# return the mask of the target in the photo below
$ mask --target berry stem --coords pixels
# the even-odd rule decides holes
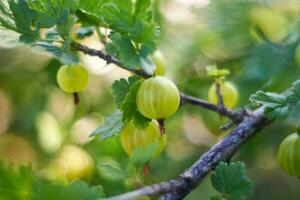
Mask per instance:
[[[80,103],[80,97],[79,93],[75,92],[73,94],[74,104],[77,105]]]
[[[164,124],[164,120],[162,119],[158,119],[160,120],[157,120],[159,124],[159,128],[161,136],[163,136],[165,133],[166,132]]]
[[[145,163],[143,167],[143,175],[145,176],[149,176],[150,174],[150,168],[149,163]]]

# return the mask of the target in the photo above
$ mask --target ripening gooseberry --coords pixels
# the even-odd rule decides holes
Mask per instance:
[[[290,175],[300,177],[300,137],[299,133],[294,133],[286,137],[280,145],[278,155],[278,161],[283,170],[287,172]]]
[[[74,93],[83,91],[86,87],[89,81],[89,73],[85,67],[83,65],[79,64],[75,64],[71,65],[65,65],[60,68],[57,74],[57,81],[59,85],[62,90],[68,93]]]
[[[238,92],[235,86],[230,82],[226,81],[220,83],[220,91],[222,95],[224,105],[229,108],[233,108],[237,103],[238,99]],[[216,85],[214,82],[209,89],[208,94],[208,99],[210,103],[217,104],[218,102],[218,98],[216,92]]]
[[[137,107],[140,113],[146,117],[152,119],[156,119],[158,120],[165,119],[173,115],[177,110],[179,106],[180,102],[180,95],[178,90],[176,86],[172,81],[167,78],[161,76],[157,76],[148,79],[143,82],[140,87],[137,93],[136,101],[137,103]]]
[[[149,124],[147,128],[143,129],[139,129],[134,126],[131,122],[126,125],[120,133],[121,141],[122,146],[126,153],[130,156],[134,153],[135,150],[146,150],[147,146],[153,144],[155,145],[155,149],[154,149],[152,154],[151,159],[153,159],[160,155],[160,154],[163,150],[166,144],[166,134],[162,135],[160,134],[159,125],[157,121],[156,120],[152,120]]]

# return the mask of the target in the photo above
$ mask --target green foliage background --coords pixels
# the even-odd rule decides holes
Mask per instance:
[[[162,155],[151,163],[151,177],[137,177],[129,159],[121,147],[118,136],[103,141],[98,138],[91,141],[84,139],[103,122],[105,116],[115,110],[111,88],[113,81],[131,74],[113,66],[90,61],[100,69],[90,68],[93,73],[87,90],[81,94],[82,102],[76,108],[72,103],[72,97],[59,90],[56,81],[56,73],[62,62],[74,62],[78,58],[68,50],[70,43],[68,35],[75,22],[66,17],[65,13],[73,12],[72,8],[65,10],[66,5],[62,5],[61,9],[49,14],[53,16],[61,16],[37,25],[38,29],[46,28],[52,24],[64,22],[58,29],[59,35],[66,38],[65,47],[58,51],[48,42],[39,44],[56,55],[60,60],[33,50],[29,47],[17,46],[10,41],[18,37],[15,33],[0,29],[1,46],[0,51],[0,159],[12,161],[19,155],[21,160],[34,160],[33,172],[26,172],[41,175],[43,171],[59,153],[65,144],[74,144],[80,146],[90,154],[94,161],[94,172],[87,184],[91,186],[102,185],[106,196],[119,194],[129,190],[142,179],[145,184],[171,179],[175,177],[194,162],[204,152],[225,135],[218,128],[227,121],[212,112],[190,106],[183,106],[176,115],[166,121],[168,140],[166,149]],[[216,0],[203,7],[196,3],[191,5],[181,6],[184,1],[167,0],[154,2],[154,16],[161,26],[157,44],[166,57],[167,74],[178,86],[182,92],[206,99],[208,89],[212,82],[210,78],[206,77],[205,66],[216,63],[219,68],[225,68],[231,71],[228,79],[236,85],[240,92],[239,106],[252,107],[248,98],[258,90],[281,93],[300,77],[300,55],[296,56],[296,49],[300,47],[300,2],[296,0],[259,1],[243,0]],[[233,159],[244,161],[247,166],[247,175],[255,182],[253,194],[247,199],[263,200],[268,199],[283,199],[296,200],[300,199],[299,180],[284,173],[280,168],[276,160],[278,146],[285,136],[293,132],[300,118],[297,108],[287,119],[278,121],[262,130],[260,134],[247,143]],[[95,10],[87,15],[86,11],[98,7],[90,1],[83,0],[78,2],[82,7],[75,14],[83,20],[83,27],[97,26],[101,27],[106,22],[111,22],[109,28],[118,31],[110,36],[112,43],[106,47],[106,51],[124,61],[126,67],[150,67],[143,64],[149,54],[154,50],[157,30],[155,24],[149,19],[146,11],[139,13],[137,9],[133,16],[120,18],[117,22],[109,13],[105,13],[105,18],[100,20],[96,17],[102,10]],[[51,115],[58,126],[62,140],[61,147],[52,152],[46,151],[39,138],[39,127],[46,127],[38,123],[39,116],[45,112]],[[272,11],[271,15],[283,18],[285,23],[280,30],[277,17],[275,21],[270,20],[266,23],[278,27],[270,32],[275,34],[283,29],[285,33],[281,39],[268,33],[267,26],[260,27],[252,18],[257,7],[264,7]],[[206,199],[218,193],[211,187],[209,177],[185,199]],[[40,14],[27,16],[25,21],[23,11],[18,18],[25,23],[19,26],[23,41],[31,42],[37,30],[32,30],[27,22]],[[29,146],[30,157],[25,153],[14,153],[20,148],[17,141],[3,143],[5,136],[14,134],[26,140]],[[1,163],[0,176],[0,189],[2,185],[1,180],[18,180],[18,172]],[[85,184],[80,182],[70,186],[59,182],[67,187],[61,191],[82,189],[83,193],[92,195],[86,199],[94,198]],[[45,187],[45,194],[59,186],[43,180],[34,181]],[[100,49],[105,47],[95,41],[100,39],[93,35],[91,39],[78,40],[88,46],[96,43]],[[128,37],[133,41],[144,43],[138,55],[132,44],[128,45]],[[0,191],[1,200],[18,198],[5,193]],[[122,5],[123,10],[114,10],[114,6],[110,4],[112,12],[123,12],[132,8]],[[21,168],[19,176],[27,177],[32,175],[23,173]],[[54,32],[48,39],[57,37]],[[131,29],[132,24],[136,24],[135,29]],[[35,5],[37,10],[44,8]],[[262,14],[261,18],[270,19]],[[70,26],[65,26],[66,20]],[[138,16],[139,22],[134,16]]]

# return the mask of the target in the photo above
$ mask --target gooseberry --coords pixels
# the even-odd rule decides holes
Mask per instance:
[[[148,145],[154,145],[155,149],[153,149],[152,154],[149,158],[153,159],[160,155],[164,148],[166,143],[166,135],[162,135],[160,134],[159,125],[157,121],[156,120],[152,120],[149,124],[147,128],[143,129],[136,128],[131,122],[127,123],[127,124],[123,129],[120,134],[122,147],[129,156],[132,156],[135,151],[135,150],[144,151],[142,150],[147,150]]]
[[[238,91],[234,85],[234,84],[228,81],[222,81],[224,82],[220,82],[220,91],[222,95],[224,105],[229,108],[233,108],[237,103],[238,99]],[[210,103],[217,104],[218,102],[218,97],[216,93],[216,83],[215,83],[210,86],[208,93],[208,99]]]
[[[72,93],[79,92],[83,91],[86,87],[88,83],[89,79],[89,73],[85,67],[83,65],[79,64],[76,64],[72,65],[65,65],[60,68],[57,74],[57,81],[59,85],[62,90],[68,93]]]
[[[60,68],[57,74],[57,80],[58,84],[62,90],[68,93],[73,93],[74,97],[74,102],[75,104],[79,104],[80,100],[79,92],[83,91],[86,87],[89,81],[89,73],[85,67],[83,65],[79,64],[76,64],[72,65],[65,65]]]
[[[300,177],[300,137],[299,133],[294,133],[286,137],[280,145],[278,153],[278,161],[283,170],[287,172],[290,175]]]
[[[167,78],[161,76],[157,76],[148,79],[143,82],[138,90],[136,99],[138,111],[147,118],[160,120],[165,119],[173,115],[177,110],[179,106],[180,102],[180,95],[178,90],[176,86],[172,81]]]

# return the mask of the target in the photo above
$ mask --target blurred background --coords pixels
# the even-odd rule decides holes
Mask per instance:
[[[72,97],[59,89],[56,80],[56,73],[61,64],[50,56],[30,48],[7,43],[7,35],[14,34],[0,29],[0,159],[15,166],[22,165],[31,165],[37,173],[50,180],[59,181],[64,180],[71,181],[77,179],[85,180],[91,185],[103,185],[105,193],[109,196],[125,192],[142,183],[148,184],[174,178],[198,159],[201,154],[226,135],[218,129],[227,121],[216,114],[197,107],[183,106],[176,115],[166,121],[166,126],[168,137],[167,147],[162,155],[150,163],[151,176],[146,177],[132,176],[129,159],[122,148],[118,136],[102,142],[92,138],[88,135],[102,123],[105,115],[117,109],[113,103],[110,87],[114,80],[131,75],[127,72],[96,58],[80,54],[81,61],[90,71],[92,75],[88,88],[81,94],[82,101],[78,106],[74,106]],[[206,99],[208,90],[213,81],[206,76],[205,66],[215,64],[220,68],[230,69],[231,73],[227,79],[233,82],[239,90],[239,107],[249,104],[248,97],[257,90],[280,92],[289,87],[292,82],[300,78],[300,0],[156,0],[154,9],[161,27],[162,36],[158,46],[166,60],[166,76],[173,79],[183,93]],[[254,194],[247,199],[261,200],[270,199],[300,200],[299,179],[289,176],[281,170],[276,160],[278,147],[283,138],[295,131],[295,124],[300,122],[300,115],[296,110],[286,121],[278,121],[262,130],[257,136],[249,141],[232,160],[240,160],[246,162],[248,175],[255,183]],[[209,175],[202,184],[186,197],[187,200],[201,199],[205,200],[217,193],[210,185]],[[96,36],[78,41],[92,48],[103,49],[104,47]]]

